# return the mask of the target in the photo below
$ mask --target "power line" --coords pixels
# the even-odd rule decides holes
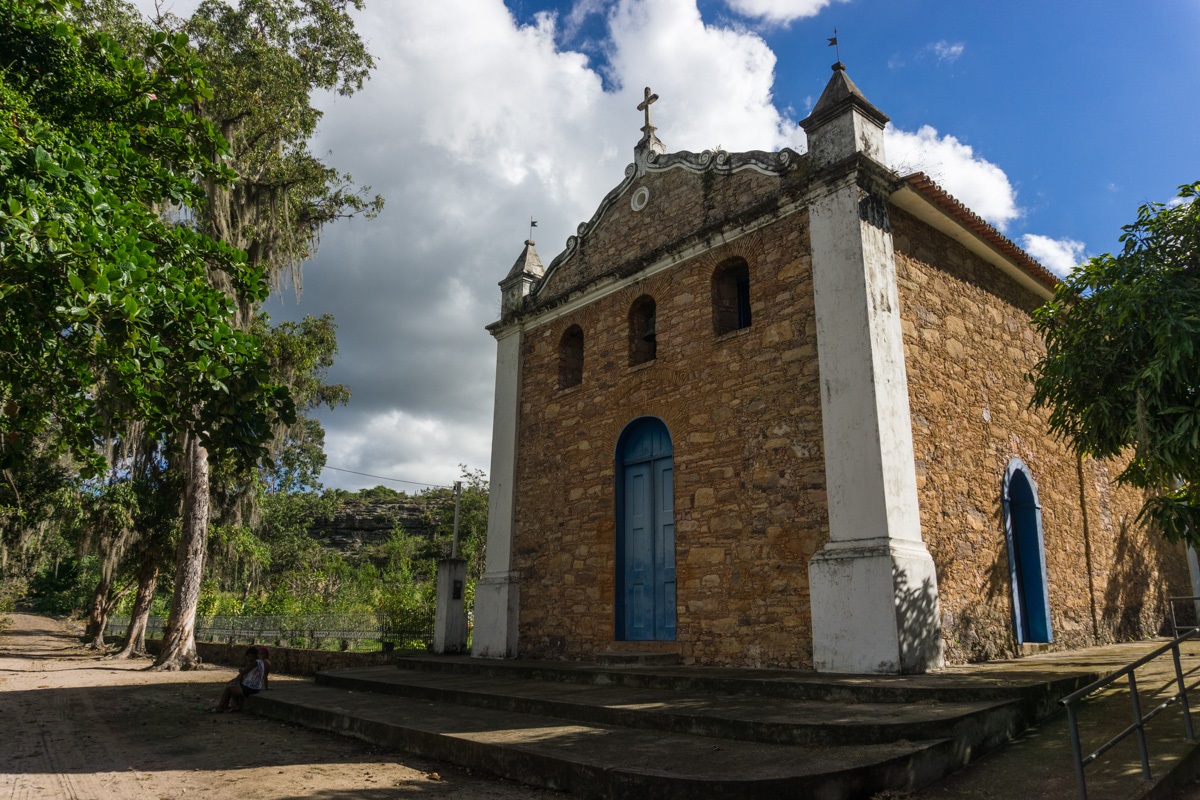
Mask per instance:
[[[366,473],[326,465],[322,468],[342,472],[394,482],[413,485],[438,488],[454,489],[450,486],[423,482],[417,482]]]

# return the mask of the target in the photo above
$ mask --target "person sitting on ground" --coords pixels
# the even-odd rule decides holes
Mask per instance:
[[[262,662],[264,666],[262,685],[264,691],[269,690],[269,686],[270,664],[268,647],[264,646],[258,646],[259,658]]]
[[[236,677],[225,686],[218,704],[214,711],[223,712],[228,710],[232,701],[234,711],[241,711],[245,697],[258,693],[262,688],[265,669],[263,662],[259,657],[259,650],[255,647],[251,647],[246,650],[241,668]]]

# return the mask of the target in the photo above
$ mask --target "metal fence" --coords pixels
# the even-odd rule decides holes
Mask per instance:
[[[197,640],[229,643],[254,643],[311,649],[360,650],[378,650],[404,652],[422,652],[432,649],[433,627],[408,625],[383,615],[367,614],[316,614],[278,616],[197,616],[195,622],[195,636]],[[125,615],[113,615],[109,621],[108,634],[119,638],[127,633],[130,618]],[[150,616],[146,633],[147,638],[160,638],[166,624],[166,616]]]

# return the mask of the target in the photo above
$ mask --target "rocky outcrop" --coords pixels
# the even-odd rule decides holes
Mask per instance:
[[[348,498],[341,503],[337,512],[332,519],[318,519],[313,522],[310,529],[311,535],[328,547],[350,555],[356,553],[364,547],[385,542],[395,529],[402,528],[409,534],[429,539],[433,534],[432,528],[422,517],[426,505],[419,500],[407,499],[392,501],[378,501]]]

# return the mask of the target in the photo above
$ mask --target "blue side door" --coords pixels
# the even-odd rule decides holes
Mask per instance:
[[[1035,485],[1026,465],[1018,459],[1012,459],[1006,472],[1002,493],[1005,520],[1017,644],[1053,642],[1041,509]]]
[[[1039,535],[1038,508],[1030,496],[1022,502],[1013,501],[1012,510],[1017,568],[1017,583],[1020,588],[1020,621],[1023,626],[1023,640],[1027,642],[1052,642],[1048,613],[1048,599],[1043,577],[1045,573],[1044,558]]]
[[[674,518],[673,509],[673,458],[670,437],[664,424],[655,418],[643,418],[632,423],[623,434],[618,451],[618,467],[621,471],[618,504],[618,534],[617,639],[631,641],[672,640],[676,639]]]

